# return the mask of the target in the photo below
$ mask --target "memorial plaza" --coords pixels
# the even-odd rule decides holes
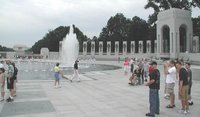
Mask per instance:
[[[59,43],[59,52],[51,52],[46,48],[41,48],[40,54],[36,55],[25,53],[26,47],[16,47],[14,52],[0,52],[0,58],[5,59],[10,59],[14,61],[19,69],[17,87],[17,96],[15,97],[13,102],[0,101],[0,117],[144,117],[149,111],[149,87],[145,86],[145,84],[134,86],[128,84],[131,73],[124,74],[123,61],[126,57],[139,59],[148,58],[149,61],[154,60],[158,62],[158,68],[161,74],[160,83],[160,113],[155,116],[162,117],[180,117],[184,116],[189,117],[199,117],[200,113],[199,109],[200,105],[200,81],[199,74],[200,70],[199,61],[200,56],[199,41],[199,37],[193,37],[192,23],[191,18],[191,12],[174,8],[158,13],[156,40],[137,41],[138,43],[134,41],[129,42],[123,41],[120,42],[116,41],[114,43],[110,41],[105,42],[100,41],[96,44],[93,40],[88,47],[88,42],[84,40],[81,53],[75,44],[75,49],[66,49],[65,41],[64,40]],[[169,100],[165,99],[164,96],[165,81],[163,68],[164,60],[169,60],[172,59],[178,59],[182,61],[186,61],[192,64],[191,69],[193,74],[192,97],[194,105],[190,106],[190,112],[186,114],[177,112],[181,109],[181,103],[178,97],[178,80],[176,81],[175,88],[175,106],[172,110],[165,107],[169,104]],[[74,58],[80,60],[80,64],[89,64],[93,66],[82,70],[79,68],[79,76],[82,82],[71,81],[64,78],[61,79],[61,88],[54,88],[54,73],[53,69],[57,61],[62,63],[63,55],[67,57],[72,57],[74,55]],[[64,76],[68,78],[72,78],[73,72],[68,72],[64,71]],[[64,53],[74,50],[78,54],[69,55]],[[15,59],[20,56],[27,57],[24,59]],[[9,91],[6,89],[6,99],[9,95]],[[76,37],[73,33],[69,33],[72,37]],[[135,44],[138,44],[137,48],[137,53]],[[87,47],[91,48],[89,53]],[[95,51],[97,47],[99,51]],[[71,61],[71,65],[75,60]],[[114,44],[114,49],[111,50]],[[146,52],[143,51],[145,47]],[[123,51],[119,51],[120,48]]]
[[[149,104],[148,100],[149,96],[149,88],[144,85],[132,86],[128,85],[130,73],[128,75],[124,75],[123,62],[113,61],[96,61],[96,64],[114,65],[122,68],[114,70],[99,71],[95,71],[81,72],[80,74],[81,82],[72,81],[72,84],[69,80],[63,79],[61,81],[62,88],[54,88],[54,76],[49,75],[47,80],[32,80],[20,79],[20,74],[18,78],[17,89],[17,95],[14,100],[14,102],[8,103],[5,101],[0,103],[0,116],[3,117],[134,117],[132,116],[140,117],[144,117],[145,113],[149,112]],[[172,109],[167,109],[165,106],[169,104],[169,100],[164,99],[164,82],[165,84],[162,62],[158,67],[161,73],[161,78],[160,101],[160,114],[155,116],[162,117],[180,117],[184,116],[191,117],[198,117],[200,113],[199,111],[200,103],[200,92],[198,89],[200,85],[199,75],[200,67],[198,66],[192,65],[193,79],[192,95],[194,103],[194,105],[190,106],[190,113],[186,115],[184,114],[178,113],[178,111],[181,107],[180,100],[178,100],[178,81],[176,82],[175,91],[176,96],[175,103],[176,107]],[[25,72],[34,72],[33,74],[40,76],[41,72],[48,72],[46,71],[31,71],[21,70],[18,74]],[[72,74],[66,74],[67,77],[71,77]],[[35,76],[29,75],[27,79]],[[8,96],[10,92],[6,91],[6,95]]]

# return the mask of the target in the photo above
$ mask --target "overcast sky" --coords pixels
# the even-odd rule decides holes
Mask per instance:
[[[103,27],[105,27],[107,22],[109,18],[117,13],[123,13],[127,18],[131,18],[135,16],[138,16],[146,21],[148,19],[148,15],[154,11],[151,9],[145,10],[144,7],[148,0],[0,0],[0,45],[6,46],[8,47],[12,47],[17,44],[22,44],[31,47],[34,43],[43,38],[43,37],[49,30],[53,30],[59,26],[68,26],[71,24],[75,24],[75,26],[79,28],[84,34],[91,38],[94,36],[98,37]],[[192,16],[195,17],[200,16],[200,10],[196,8],[197,9],[193,9]]]

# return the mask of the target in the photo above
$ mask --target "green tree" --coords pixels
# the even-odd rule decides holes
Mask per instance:
[[[145,9],[152,8],[154,9],[154,13],[151,15],[149,15],[149,18],[148,23],[151,24],[155,24],[156,20],[157,20],[157,16],[160,11],[165,10],[172,8],[177,8],[187,10],[191,10],[192,7],[200,7],[200,1],[198,0],[191,0],[193,1],[185,0],[148,0],[148,2],[145,6]]]
[[[104,41],[104,52],[106,52],[106,41],[111,41],[112,44],[111,51],[114,52],[114,41],[120,41],[120,44],[123,40],[127,40],[129,27],[130,23],[130,20],[125,17],[122,13],[117,13],[117,14],[109,19],[107,23],[106,27],[103,28],[101,33],[100,34],[99,39],[100,41]]]
[[[199,36],[200,38],[200,16],[196,18],[192,18],[193,24],[193,35],[195,36]]]
[[[0,45],[0,51],[5,51],[3,52],[11,51],[15,51],[11,48],[10,48]]]
[[[136,45],[136,50],[134,51],[138,52],[138,44],[139,40],[146,41],[148,38],[148,33],[149,35],[148,30],[149,32],[148,27],[149,29],[147,22],[144,20],[136,16],[132,18],[129,29],[128,35],[128,39],[127,39],[129,43],[128,42],[127,48],[128,46],[128,50],[126,51],[130,52],[131,47],[130,49],[131,44],[130,46],[130,41],[135,41]],[[144,46],[146,46],[146,43],[144,43]],[[144,52],[146,51],[145,49]]]

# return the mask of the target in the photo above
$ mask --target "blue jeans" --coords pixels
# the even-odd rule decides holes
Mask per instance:
[[[149,98],[150,108],[150,112],[153,116],[154,115],[157,113],[159,113],[160,110],[159,109],[160,104],[159,103],[159,90],[157,89],[150,89],[149,92]]]

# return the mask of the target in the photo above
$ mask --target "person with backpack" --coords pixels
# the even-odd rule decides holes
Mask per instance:
[[[10,92],[10,95],[8,99],[7,98],[7,102],[11,102],[15,100],[13,99],[14,95],[14,77],[13,79],[14,73],[14,69],[13,65],[12,65],[10,60],[8,60],[6,61],[7,67],[6,73],[7,81],[7,88]]]
[[[13,91],[14,89],[13,94],[14,92],[13,96],[14,96],[18,95],[16,93],[17,87],[16,89],[17,77],[18,71],[17,66],[16,68],[14,61],[12,64],[14,68],[14,76],[13,74],[14,82],[13,86],[14,84],[13,89],[14,87]]]

